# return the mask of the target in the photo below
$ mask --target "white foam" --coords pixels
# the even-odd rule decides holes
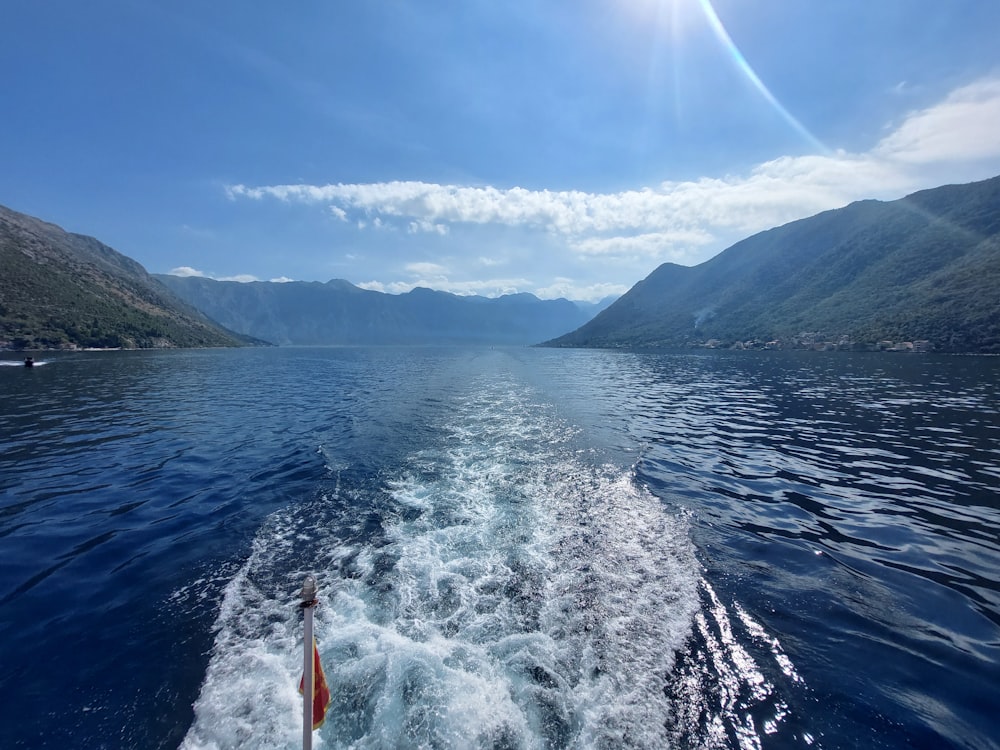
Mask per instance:
[[[216,626],[217,632],[213,653],[201,692],[194,706],[196,720],[181,745],[186,750],[220,750],[224,748],[293,747],[301,741],[301,700],[296,690],[301,666],[301,635],[291,602],[280,601],[261,590],[252,579],[252,575],[273,554],[268,545],[274,536],[259,534],[251,557],[226,586]],[[267,530],[272,532],[277,528],[272,524]]]
[[[569,444],[572,432],[514,385],[498,380],[480,384],[466,400],[456,399],[444,446],[416,452],[394,480],[387,482],[379,543],[346,544],[329,518],[322,529],[308,528],[310,514],[290,509],[275,515],[258,535],[251,558],[227,587],[214,650],[184,748],[296,747],[301,702],[296,693],[301,635],[288,592],[300,573],[291,542],[305,530],[332,550],[330,568],[318,571],[326,597],[317,614],[317,637],[332,696],[331,712],[316,739],[340,748],[408,747],[663,747],[667,745],[665,685],[677,649],[683,647],[698,606],[698,568],[684,518],[668,512],[660,501],[635,484],[630,469],[589,465]]]

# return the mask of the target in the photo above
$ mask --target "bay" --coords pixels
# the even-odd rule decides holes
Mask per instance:
[[[1000,693],[1000,361],[994,358],[798,352],[628,352],[426,347],[47,354],[36,368],[0,366],[0,747],[297,747],[300,624],[294,596],[308,571],[321,581],[317,636],[335,701],[316,747],[998,747]]]

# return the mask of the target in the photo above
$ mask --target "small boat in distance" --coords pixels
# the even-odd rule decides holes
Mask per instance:
[[[34,362],[33,357],[29,356],[25,358],[24,362],[24,366],[29,368],[34,366]]]

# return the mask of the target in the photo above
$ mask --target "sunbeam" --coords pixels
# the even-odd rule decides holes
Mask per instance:
[[[826,154],[831,151],[790,113],[772,93],[760,78],[729,35],[710,0],[697,0],[716,36],[732,57],[737,66],[746,76],[754,86],[795,131],[799,133],[807,142],[816,148],[822,153]]]

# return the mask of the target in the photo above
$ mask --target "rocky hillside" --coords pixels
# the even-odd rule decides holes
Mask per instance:
[[[140,348],[169,347],[236,346],[249,341],[226,330],[180,300],[145,271],[144,267],[91,237],[69,233],[59,227],[0,206],[0,345],[12,348],[105,347]]]

